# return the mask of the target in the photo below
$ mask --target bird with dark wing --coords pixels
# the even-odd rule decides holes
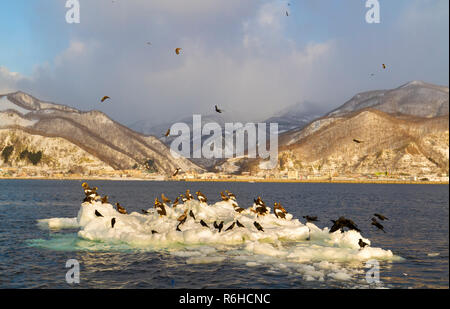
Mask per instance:
[[[182,215],[177,218],[177,221],[181,222],[179,223],[182,224],[186,221],[187,217],[187,214],[188,210],[186,209]]]
[[[102,103],[106,100],[111,98],[108,96],[104,96],[101,100]]]
[[[165,207],[166,206],[162,205],[161,206],[157,208],[157,211],[160,216],[165,216],[167,214],[166,211]]]
[[[189,211],[189,216],[191,216],[195,221],[196,219],[196,218],[192,210]]]
[[[251,210],[259,216],[263,216],[269,213],[269,209],[261,198],[259,195],[257,199],[254,199],[254,204],[252,209]]]
[[[202,203],[207,203],[207,199],[205,195],[202,192],[198,191],[196,193],[198,200]]]
[[[317,216],[309,216],[307,215],[302,217],[305,218],[307,222],[314,222],[318,221],[318,220]]]
[[[220,192],[221,197],[223,201],[228,201],[230,198],[222,192]]]
[[[175,51],[177,55],[179,55],[181,50],[183,49],[181,48],[175,48]]]
[[[364,141],[356,140],[358,139],[353,139],[353,143],[354,142],[359,144],[363,142]]]
[[[167,214],[166,211],[164,204],[159,201],[158,198],[155,198],[155,204],[154,208],[155,207],[157,211],[160,216],[165,216]]]
[[[225,190],[225,191],[230,199],[235,200],[236,200],[236,196],[234,194],[227,190]]]
[[[170,134],[170,128],[169,128],[164,135],[166,137],[168,137]]]
[[[286,217],[287,212],[282,206],[280,203],[275,202],[274,204],[274,208],[273,208],[275,216],[278,218],[280,218],[285,219]]]
[[[186,200],[190,200],[194,199],[193,195],[191,194],[189,189],[187,189],[186,192],[185,197],[188,199]]]
[[[203,220],[202,220],[200,220],[200,224],[204,227],[210,228],[209,227]]]
[[[224,111],[220,109],[219,109],[217,105],[215,105],[215,110],[217,113],[221,113]]]
[[[332,233],[338,230],[344,231],[343,230],[345,227],[349,229],[350,230],[355,230],[359,232],[361,232],[355,223],[351,220],[344,217],[341,217],[337,220],[331,220],[333,223],[333,225],[330,230],[329,233]]]
[[[239,213],[241,213],[241,212],[245,211],[245,209],[240,207],[236,204],[233,205],[235,211]]]
[[[101,198],[101,203],[103,204],[107,204],[108,202],[108,196],[106,195]]]
[[[116,203],[116,206],[119,213],[124,214],[128,214],[125,208],[123,207],[118,203]]]
[[[156,196],[154,204],[154,208],[160,207],[162,204]]]
[[[171,200],[167,198],[164,194],[163,192],[161,195],[162,202],[163,201],[165,203],[171,203]]]
[[[372,222],[371,225],[373,225],[378,228],[378,229],[383,231],[385,233],[387,232],[384,230],[384,226],[379,223],[375,218],[372,218]]]
[[[235,222],[234,222],[224,231],[228,231],[233,229],[235,225]]]
[[[375,213],[374,216],[378,217],[380,220],[385,221],[383,220],[388,220],[388,218],[381,214]]]
[[[260,224],[258,222],[254,221],[254,225],[257,229],[258,230],[264,232],[264,230]]]
[[[181,169],[182,168],[177,168],[173,174],[172,177],[174,177],[178,174]]]
[[[358,245],[359,243],[360,248],[365,248],[363,247],[368,246],[367,242],[366,244],[362,239],[359,239]]]
[[[99,212],[97,211],[99,210],[95,210],[95,215],[98,217],[103,217],[103,215]]]
[[[220,224],[219,223],[218,225],[216,221],[214,221],[213,225],[217,230],[218,228],[219,233],[220,233],[223,227],[224,221],[221,221]]]
[[[172,206],[174,209],[178,204],[179,202],[179,198],[181,197],[178,196],[173,203]]]

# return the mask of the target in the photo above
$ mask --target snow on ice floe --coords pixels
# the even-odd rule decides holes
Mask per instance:
[[[169,254],[186,259],[187,264],[219,263],[226,260],[241,263],[249,267],[269,266],[274,271],[285,270],[290,273],[302,276],[307,281],[339,280],[346,281],[361,273],[361,265],[366,261],[375,259],[389,261],[401,260],[402,258],[393,254],[392,251],[370,246],[371,242],[358,232],[353,230],[342,233],[338,231],[330,234],[328,226],[322,229],[311,223],[304,224],[290,215],[285,219],[277,218],[273,213],[260,217],[248,210],[238,214],[234,209],[231,201],[223,201],[208,205],[195,200],[189,200],[183,204],[179,204],[176,208],[166,207],[167,216],[159,216],[154,208],[148,209],[148,214],[133,212],[127,215],[121,214],[110,204],[102,204],[101,202],[83,203],[76,218],[55,218],[39,220],[38,225],[42,228],[79,228],[78,237],[85,241],[93,241],[105,244],[126,244],[133,248],[145,249],[164,248]],[[196,218],[188,217],[184,224],[180,225],[180,231],[175,230],[178,224],[177,218],[187,210],[192,210]],[[224,227],[220,233],[213,225],[214,221],[224,221]],[[243,224],[243,228],[236,225],[230,231],[224,231],[236,220]],[[358,244],[359,238],[370,245],[361,249]],[[264,232],[258,230],[254,225],[255,220],[263,227]],[[341,267],[342,263],[359,265],[353,268]],[[204,221],[210,227],[202,227],[200,220]],[[96,210],[104,217],[95,216]],[[110,224],[115,217],[115,225]]]

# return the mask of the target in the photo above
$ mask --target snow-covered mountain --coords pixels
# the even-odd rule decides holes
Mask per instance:
[[[186,159],[172,157],[167,147],[156,138],[138,133],[114,121],[100,111],[91,111],[83,112],[67,106],[41,101],[23,92],[0,95],[0,147],[0,151],[4,151],[6,146],[11,153],[8,157],[8,164],[22,164],[26,151],[35,153],[42,152],[41,164],[45,164],[50,168],[57,168],[83,165],[87,162],[94,162],[98,165],[107,168],[124,170],[144,166],[146,162],[153,171],[162,174],[172,173],[178,166],[185,171],[198,171],[202,169]],[[5,155],[0,160],[5,165]],[[80,155],[66,159],[76,153]],[[59,145],[65,150],[58,149]]]
[[[323,110],[315,104],[308,102],[302,102],[281,110],[269,118],[262,120],[254,120],[253,123],[267,123],[267,137],[269,133],[269,123],[278,123],[278,133],[282,133],[294,129],[302,128],[315,119],[325,114]],[[232,149],[237,135],[243,129],[239,129],[230,131],[225,129],[225,123],[242,123],[244,126],[247,122],[240,120],[241,115],[231,115],[225,111],[221,114],[217,113],[213,114],[201,115],[202,127],[207,123],[216,123],[220,125],[222,129],[223,143],[223,149]],[[192,131],[192,124],[193,120],[192,116],[187,116],[173,122],[169,122],[157,125],[152,125],[150,121],[142,120],[130,125],[133,130],[158,137],[164,143],[169,146],[178,135],[163,136],[173,124],[178,122],[187,124]],[[219,163],[224,159],[209,159],[201,158],[197,159],[193,158],[191,161],[205,168],[210,169]],[[206,142],[208,146],[208,137],[211,135],[203,135],[201,138],[201,145]],[[195,139],[194,135],[190,137],[191,151]],[[175,132],[170,133],[175,135]],[[232,143],[227,141],[233,141]]]
[[[395,174],[416,175],[439,174],[448,174],[449,164],[449,128],[448,124],[449,110],[449,88],[413,81],[395,89],[372,91],[358,94],[340,107],[302,127],[279,134],[279,160],[276,170],[295,170],[303,174],[322,173],[329,175],[340,174],[389,172]],[[268,173],[260,168],[261,160],[231,159],[217,167],[225,171],[236,172],[251,171],[255,173]]]

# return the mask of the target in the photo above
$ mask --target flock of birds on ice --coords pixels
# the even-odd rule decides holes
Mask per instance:
[[[280,203],[275,202],[273,208],[273,214],[271,214],[271,210],[259,196],[254,201],[253,205],[246,209],[238,206],[235,195],[226,189],[225,192],[220,192],[221,200],[227,202],[231,202],[237,215],[245,213],[252,213],[256,215],[256,220],[254,220],[253,225],[259,232],[264,232],[264,227],[258,222],[258,218],[271,215],[279,219],[289,219],[293,217]],[[160,218],[167,216],[169,210],[174,210],[179,204],[195,199],[188,188],[184,194],[180,194],[173,202],[162,193],[161,196],[161,201],[156,197],[154,203],[154,209]],[[85,181],[82,185],[85,195],[83,203],[92,204],[98,202],[105,204],[109,203],[107,195],[101,196],[97,193],[98,187],[90,187]],[[333,224],[328,233],[339,231],[344,232],[345,228],[359,232],[361,231],[353,220],[341,216],[336,220],[330,220]],[[188,218],[191,218],[203,227],[210,228],[208,224],[202,219],[197,220],[196,216],[192,209],[186,208],[182,214],[177,219],[176,231],[180,231]],[[234,228],[247,228],[237,219],[224,228],[224,221],[214,221],[212,225],[219,232],[232,230]],[[381,214],[375,213],[370,224],[385,233],[384,226],[376,219],[383,221],[389,219]],[[196,191],[197,199],[203,207],[212,207],[207,204],[208,199],[201,191]],[[123,215],[128,215],[127,209],[118,203],[115,204],[117,212]],[[314,222],[319,221],[317,216],[309,216],[307,215],[302,217],[308,222]],[[361,249],[369,245],[360,238],[358,244]],[[111,219],[111,228],[113,228],[117,222],[116,216]],[[95,213],[95,217],[105,217],[96,208]],[[147,215],[153,212],[150,210],[141,209],[143,215]],[[153,229],[151,234],[156,234],[159,232]]]

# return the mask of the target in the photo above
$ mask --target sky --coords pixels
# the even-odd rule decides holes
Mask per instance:
[[[72,106],[81,110],[100,110],[126,126],[144,120],[155,125],[180,119],[191,114],[211,114],[216,104],[226,112],[227,118],[239,121],[261,121],[290,106],[299,104],[306,114],[312,109],[327,112],[343,104],[357,93],[370,90],[395,88],[412,80],[419,80],[445,86],[449,85],[449,0],[380,0],[380,23],[367,23],[365,17],[368,10],[365,0],[290,0],[286,1],[252,0],[80,0],[80,23],[66,23],[66,0],[0,0],[0,94],[21,90],[39,99]],[[105,103],[99,103],[105,94],[112,98]],[[182,48],[179,56],[173,51],[178,47]]]

